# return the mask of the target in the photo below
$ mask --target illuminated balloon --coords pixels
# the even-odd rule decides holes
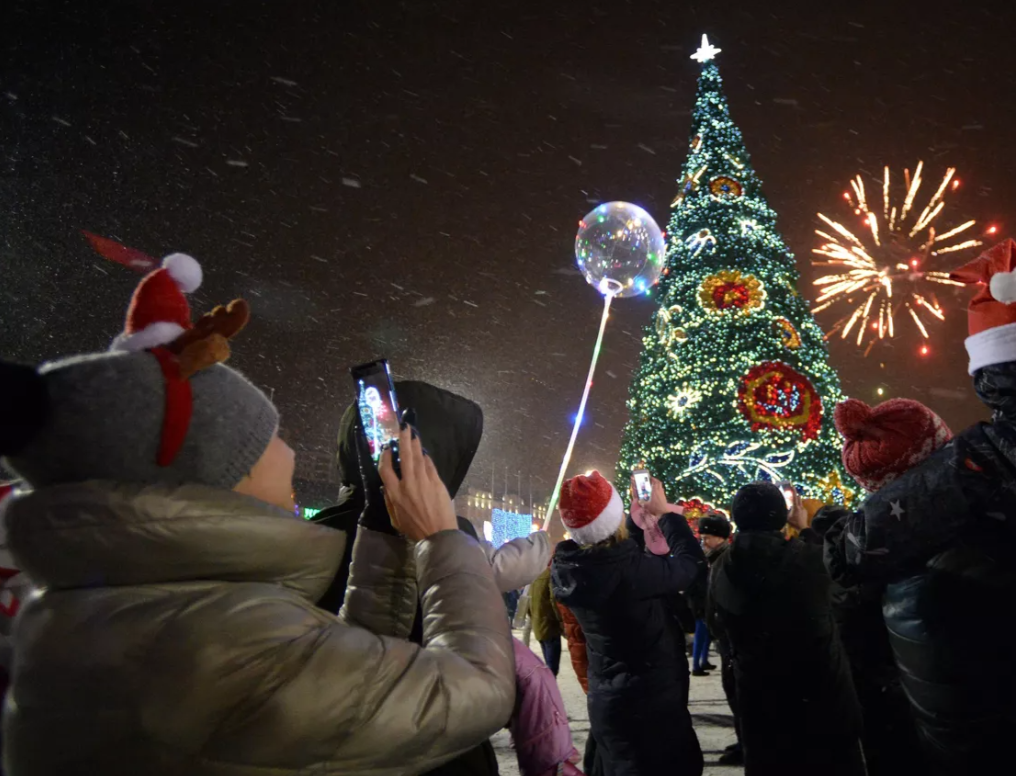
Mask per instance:
[[[649,293],[651,287],[657,283],[665,263],[665,237],[652,217],[644,209],[629,203],[616,201],[599,205],[580,221],[575,246],[577,264],[588,282],[605,295],[628,297]]]

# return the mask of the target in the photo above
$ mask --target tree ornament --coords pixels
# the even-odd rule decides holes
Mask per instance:
[[[828,504],[834,503],[839,504],[849,504],[854,500],[857,494],[855,489],[847,486],[841,477],[839,472],[834,469],[821,479],[816,482],[816,487],[821,495],[821,500]]]
[[[656,320],[656,332],[660,342],[664,347],[668,348],[672,346],[675,341],[682,341],[687,338],[682,329],[675,328],[676,323],[676,319],[682,312],[682,308],[678,305],[673,305],[667,309],[662,307],[657,311]],[[679,331],[681,336],[678,335]]]
[[[710,183],[710,191],[715,197],[722,198],[728,197],[732,198],[741,197],[743,190],[741,184],[732,178],[724,176],[713,179]]]
[[[791,322],[784,317],[774,318],[773,324],[783,345],[790,350],[797,350],[801,345],[801,339],[799,334]]]
[[[723,270],[706,278],[700,287],[699,300],[701,306],[709,312],[718,313],[733,311],[747,314],[764,306],[766,295],[762,284],[754,275],[743,274],[738,270]]]
[[[676,393],[668,397],[668,414],[673,418],[679,418],[683,416],[685,412],[699,402],[702,397],[701,392],[691,386],[685,385]]]
[[[689,173],[681,182],[679,192],[671,204],[672,208],[676,207],[682,202],[685,197],[697,191],[697,178]]]
[[[703,252],[710,253],[716,248],[717,241],[708,228],[704,228],[695,232],[684,241],[689,250],[691,257],[696,257]]]
[[[807,440],[816,438],[822,419],[822,404],[821,400],[808,378],[782,362],[765,362],[753,368],[742,378],[738,394],[738,407],[749,422],[753,431],[768,428],[781,430],[792,429],[800,431],[802,439]]]

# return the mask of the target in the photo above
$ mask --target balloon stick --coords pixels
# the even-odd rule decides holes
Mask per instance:
[[[575,444],[579,428],[582,422],[604,336],[612,299],[622,288],[620,284],[613,281],[605,281],[610,285],[604,294],[604,308],[586,382],[567,448],[561,466],[558,477],[549,502],[543,524],[543,530],[547,530],[558,502],[560,492]]]

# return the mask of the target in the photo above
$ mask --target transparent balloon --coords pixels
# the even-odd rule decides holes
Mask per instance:
[[[629,297],[648,293],[658,281],[665,264],[665,237],[654,219],[642,208],[626,202],[616,201],[602,204],[587,214],[580,222],[575,244],[576,261],[587,281],[605,295],[609,294],[618,297]]]

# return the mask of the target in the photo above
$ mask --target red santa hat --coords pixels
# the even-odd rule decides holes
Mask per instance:
[[[951,273],[950,278],[963,283],[982,285],[968,306],[968,326],[970,335],[965,342],[970,360],[968,370],[971,375],[983,367],[1016,360],[1016,241],[1010,238],[981,254],[977,259]]]
[[[914,400],[899,398],[889,400],[872,408],[860,400],[849,399],[837,405],[834,414],[835,426],[845,439],[842,456],[844,466],[854,479],[869,492],[875,492],[946,444],[953,436],[945,422],[926,406]]]
[[[136,351],[148,350],[170,343],[183,333],[192,328],[190,306],[184,294],[191,293],[200,286],[202,279],[202,269],[195,259],[185,254],[174,253],[164,259],[160,268],[151,272],[142,279],[135,291],[128,309],[123,333],[114,340],[111,350]]]
[[[624,505],[618,493],[597,471],[593,471],[589,476],[577,476],[565,481],[562,487],[559,507],[562,520],[576,542],[582,545],[592,545],[603,541],[614,534],[624,520]]]

